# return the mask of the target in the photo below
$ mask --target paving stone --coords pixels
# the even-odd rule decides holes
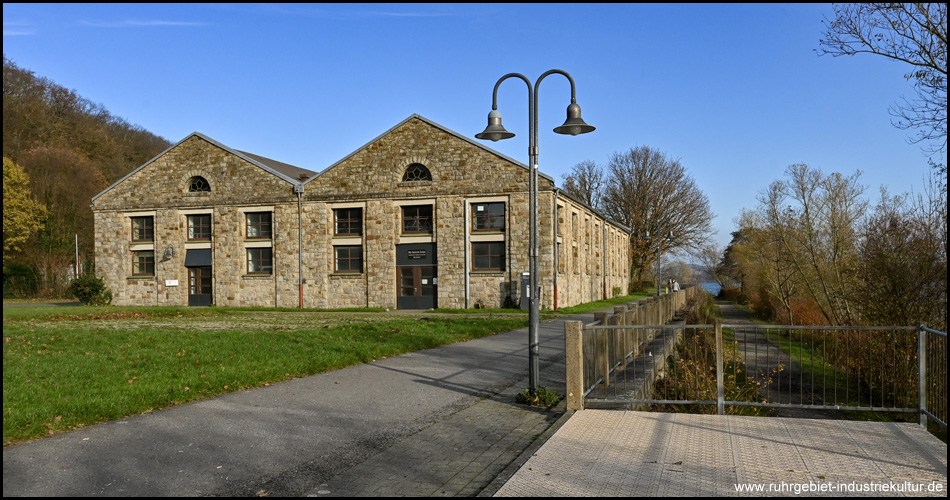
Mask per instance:
[[[812,419],[653,413],[611,410],[582,410],[570,417],[497,492],[495,496],[830,496],[947,496],[947,446],[918,425],[909,423],[856,422]],[[759,486],[764,490],[752,493],[737,491],[737,485]],[[940,491],[927,491],[936,485]]]

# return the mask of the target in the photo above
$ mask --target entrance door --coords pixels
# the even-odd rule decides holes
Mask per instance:
[[[212,303],[212,278],[211,267],[192,267],[188,268],[189,276],[189,306],[210,306]]]
[[[399,284],[399,295],[397,299],[397,309],[431,309],[437,307],[437,275],[435,266],[406,266],[397,268],[397,280]]]
[[[396,245],[396,271],[397,309],[431,309],[437,307],[437,283],[438,277],[436,243],[414,243]]]

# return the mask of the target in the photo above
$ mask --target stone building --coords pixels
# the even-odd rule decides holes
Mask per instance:
[[[521,274],[528,270],[528,169],[525,165],[420,116],[414,114],[319,174],[231,148],[195,132],[94,197],[96,270],[113,292],[113,303],[121,305],[202,305],[325,308],[366,307],[399,308],[457,308],[519,306]],[[598,300],[627,290],[629,231],[558,189],[550,176],[539,175],[539,278],[542,308],[550,309]]]

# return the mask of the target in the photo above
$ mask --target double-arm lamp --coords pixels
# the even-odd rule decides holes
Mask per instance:
[[[496,141],[513,137],[515,134],[508,131],[502,126],[501,114],[497,109],[497,91],[502,82],[511,77],[517,77],[524,81],[528,88],[529,145],[528,149],[529,159],[529,287],[528,291],[529,321],[529,389],[533,393],[538,389],[539,369],[538,337],[540,288],[538,284],[538,228],[537,223],[538,199],[538,143],[537,120],[538,109],[537,102],[539,85],[544,78],[553,73],[561,74],[571,82],[571,103],[567,108],[567,118],[563,125],[553,129],[556,133],[574,136],[594,131],[595,127],[586,124],[582,118],[580,106],[576,102],[574,81],[568,73],[562,70],[552,69],[542,74],[535,83],[533,89],[530,80],[522,74],[510,73],[500,78],[494,86],[492,109],[488,116],[488,125],[484,131],[474,136],[478,139]]]

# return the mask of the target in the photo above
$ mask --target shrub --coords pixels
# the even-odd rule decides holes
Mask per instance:
[[[530,389],[526,389],[522,392],[517,394],[515,398],[517,403],[535,406],[541,406],[550,407],[556,405],[560,400],[557,393],[548,389],[544,386],[539,386],[533,393]]]
[[[92,274],[83,274],[79,278],[73,279],[68,288],[69,293],[86,305],[107,305],[111,303],[112,297],[112,292],[105,285],[102,279]]]
[[[20,263],[12,262],[4,265],[3,270],[3,299],[32,298],[36,297],[39,281],[39,276],[36,267]]]
[[[633,294],[650,292],[655,290],[656,284],[651,281],[640,281],[636,282],[630,282],[630,294],[633,295]]]
[[[714,302],[712,294],[704,293],[699,296],[696,302],[690,310],[687,316],[687,321],[692,324],[707,324],[714,323],[717,319],[721,317],[720,307]]]

